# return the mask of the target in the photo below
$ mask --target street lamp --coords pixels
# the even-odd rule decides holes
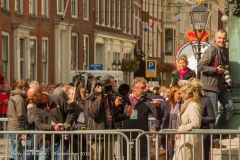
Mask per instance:
[[[121,70],[121,65],[122,65],[120,61],[120,59],[117,65],[118,66],[118,70]]]
[[[193,54],[197,55],[197,64],[201,58],[202,53],[201,50],[202,44],[201,46],[201,41],[204,35],[207,28],[211,13],[211,10],[210,10],[203,5],[204,4],[204,0],[199,1],[197,6],[190,10],[190,14],[191,20],[193,27],[193,29],[195,33],[197,39],[197,43],[196,48],[197,46],[197,52]],[[200,80],[200,72],[198,69],[197,74],[197,76]]]
[[[117,65],[115,60],[113,60],[112,65],[112,69],[115,70],[116,70],[116,65]]]

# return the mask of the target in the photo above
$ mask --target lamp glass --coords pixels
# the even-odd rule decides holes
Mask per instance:
[[[190,11],[191,21],[192,19],[193,29],[196,30],[203,31],[203,30],[207,29],[210,16],[211,12],[204,6],[203,5],[199,5],[197,6]],[[205,27],[206,25],[206,28]]]

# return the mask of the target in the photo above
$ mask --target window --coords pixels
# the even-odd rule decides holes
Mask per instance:
[[[152,17],[153,13],[153,0],[149,0],[149,5],[148,3],[149,7],[149,15],[151,15]]]
[[[110,4],[111,0],[107,0],[106,11],[107,16],[106,14],[107,18],[106,16],[106,25],[110,25],[110,21],[111,13],[110,11],[111,9],[110,5],[111,6]]]
[[[1,0],[1,7],[4,9],[9,10],[9,0]]]
[[[116,27],[120,29],[120,4],[118,0],[116,6],[117,6],[116,9]]]
[[[85,20],[89,20],[89,0],[83,0],[83,17]]]
[[[131,8],[131,4],[129,1],[128,10],[128,33],[132,32],[131,31],[132,17]]]
[[[10,80],[8,79],[9,75],[9,66],[8,68],[9,64],[8,61],[9,57],[8,59],[9,53],[9,33],[3,32],[2,33],[2,67],[3,67],[2,69],[6,74],[5,80]]]
[[[83,65],[84,70],[88,70],[89,60],[89,36],[88,35],[84,35],[84,67]]]
[[[123,16],[123,28],[124,32],[126,32],[127,26],[126,26],[127,12],[127,0],[124,0],[123,8],[124,6],[123,11],[124,15]]]
[[[29,40],[30,48],[30,78],[31,82],[32,80],[36,80],[37,78],[37,59],[36,61],[37,55],[37,39],[35,38],[36,39],[31,39]]]
[[[95,0],[95,8],[96,16],[95,14],[96,19],[96,23],[99,24],[99,0]]]
[[[63,14],[64,10],[64,0],[57,0],[57,13],[59,14]]]
[[[168,56],[172,56],[173,54],[173,29],[171,28],[166,28],[165,31],[165,55]]]
[[[101,13],[100,11],[101,15],[101,24],[103,24],[104,26],[105,22],[105,0],[101,0]]]
[[[42,15],[48,17],[48,0],[42,0]]]
[[[71,44],[71,58],[70,56],[71,60],[71,67],[70,65],[71,70],[77,70],[78,58],[77,59],[78,55],[78,34],[76,33],[72,33]]]
[[[47,82],[48,68],[48,39],[47,37],[43,37],[42,42],[42,82],[49,83]]]
[[[35,15],[37,15],[37,0],[29,0],[29,13]]]
[[[78,0],[71,0],[72,4],[71,2],[71,13],[73,17],[78,17]]]
[[[15,0],[15,11],[19,13],[23,13],[23,1],[21,0]]]
[[[112,10],[111,12],[112,20],[112,24],[111,24],[114,28],[115,26],[115,18],[116,12],[115,14],[116,10],[116,6],[114,5],[116,5],[115,0],[112,0],[112,8],[111,6]]]
[[[24,38],[20,38],[20,60],[19,58],[20,62],[20,78],[23,79],[27,78],[26,76],[26,72],[25,68],[26,64],[25,60],[27,59],[25,55],[26,51],[25,53],[25,40]]]

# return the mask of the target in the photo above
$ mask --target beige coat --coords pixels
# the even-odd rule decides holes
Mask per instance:
[[[193,134],[181,134],[181,136],[180,140],[176,140],[175,145],[175,153],[173,159],[182,160],[202,160],[202,137],[201,135]],[[181,132],[189,131],[193,129],[199,129],[201,124],[201,117],[202,113],[201,108],[198,104],[194,102],[190,102],[186,107],[186,103],[182,104],[181,111],[179,115],[180,127],[179,125],[178,131]]]

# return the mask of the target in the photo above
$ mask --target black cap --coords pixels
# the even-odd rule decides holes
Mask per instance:
[[[161,88],[157,86],[156,86],[152,89],[155,90],[159,90]]]

